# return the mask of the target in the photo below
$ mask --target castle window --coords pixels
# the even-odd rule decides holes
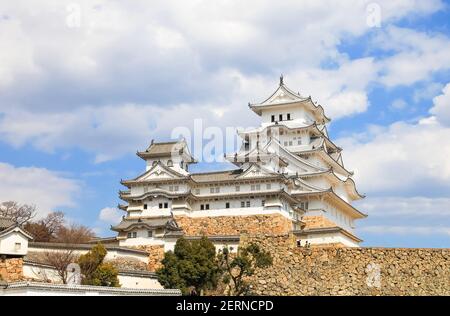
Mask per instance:
[[[144,204],[143,207],[145,210],[146,210],[148,206],[146,205],[148,204]]]
[[[225,207],[226,208],[228,208],[226,209],[230,208],[230,203],[228,202],[226,202]]]
[[[174,191],[178,191],[179,190],[179,186],[174,186]]]
[[[290,120],[291,118],[290,113],[287,113],[287,120]]]
[[[269,190],[271,189],[271,184],[269,183],[267,184],[266,185],[266,189]]]
[[[245,206],[245,201],[241,201],[241,207],[244,208]]]
[[[250,201],[246,201],[246,207],[250,207]]]
[[[170,187],[169,185],[169,191],[173,191],[174,189],[175,188],[171,185]]]
[[[204,210],[204,204],[201,204],[200,206],[200,210]]]
[[[214,193],[214,187],[210,187],[210,193]]]
[[[275,122],[275,115],[271,115],[271,122]]]
[[[127,237],[128,238],[137,238],[137,232],[128,232]]]
[[[298,145],[302,145],[302,141],[301,138],[298,138],[297,143]]]
[[[198,189],[195,189],[195,194],[198,194],[196,195],[200,194],[200,189],[196,188]]]
[[[152,230],[148,230],[148,235],[146,236],[150,237],[153,237],[153,231]]]
[[[289,141],[289,146],[292,146],[293,145],[292,141]]]
[[[255,191],[261,190],[261,185],[259,184],[252,184],[251,187],[250,187],[252,191],[254,191],[257,190]]]
[[[261,203],[261,204],[264,208],[265,204],[265,200],[262,200]]]
[[[16,242],[14,247],[15,251],[19,251],[21,248],[21,243],[20,242]]]
[[[236,192],[239,192],[240,190],[240,186],[236,186],[235,189]]]
[[[205,207],[206,210],[209,210],[210,209],[210,205],[208,204],[206,204]]]
[[[286,141],[284,141],[284,146],[288,146],[288,142]]]
[[[168,208],[168,203],[166,201],[164,204],[164,208]]]
[[[220,187],[216,187],[215,189],[215,193],[219,193],[220,191]]]
[[[159,203],[159,209],[162,209],[163,208],[163,204],[161,203]]]
[[[173,167],[173,163],[172,160],[168,160],[167,162],[167,166],[169,167]]]
[[[281,114],[279,114],[279,121],[282,121],[283,119],[283,115]]]
[[[181,160],[180,165],[181,169],[184,169],[184,162],[182,161]]]

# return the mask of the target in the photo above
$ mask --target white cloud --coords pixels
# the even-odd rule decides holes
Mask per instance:
[[[344,161],[349,169],[355,171],[355,178],[362,192],[370,193],[377,192],[405,192],[409,190],[423,191],[448,189],[450,181],[450,143],[444,140],[450,139],[450,128],[441,125],[431,118],[427,118],[415,123],[397,122],[387,127],[376,126],[364,134],[358,134],[351,137],[340,139],[335,142],[344,148]]]
[[[359,228],[359,231],[375,234],[388,234],[409,235],[445,235],[450,236],[450,227],[422,226],[387,226],[381,225],[377,226],[376,225],[372,226],[367,226]]]
[[[52,211],[58,210],[59,207],[71,207],[75,206],[74,196],[80,192],[80,183],[61,174],[44,168],[30,167],[18,167],[5,163],[0,163],[0,201],[17,201],[21,203],[36,205],[40,217]]]
[[[332,1],[320,5],[315,1],[284,1],[275,5],[270,1],[231,1],[219,4],[208,1],[183,2],[155,1],[149,7],[145,1],[137,1],[132,7],[122,2],[100,0],[94,5],[88,1],[76,1],[80,6],[80,27],[69,27],[66,22],[71,12],[66,11],[69,0],[56,2],[48,0],[31,9],[27,2],[17,1],[5,4],[2,12],[9,18],[0,21],[3,48],[0,53],[0,135],[4,141],[17,147],[29,144],[48,153],[61,148],[78,148],[94,154],[97,162],[113,159],[146,146],[150,138],[167,138],[173,127],[191,124],[194,118],[203,118],[207,124],[221,127],[253,125],[257,118],[246,108],[246,102],[261,100],[273,91],[279,74],[284,72],[288,86],[322,103],[329,117],[336,119],[366,111],[369,105],[367,92],[370,84],[379,80],[380,67],[384,72],[382,79],[386,84],[404,83],[410,77],[418,80],[446,62],[446,38],[392,28],[379,41],[385,49],[393,49],[399,55],[413,52],[434,64],[412,76],[396,69],[395,55],[385,62],[369,58],[351,59],[338,48],[344,40],[358,37],[374,30],[367,25],[366,2],[350,1],[339,3]],[[387,25],[407,16],[426,15],[443,8],[441,1],[378,1],[381,7],[382,25]],[[324,63],[334,67],[322,69]]]
[[[123,213],[119,210],[116,208],[109,207],[105,207],[100,211],[99,216],[99,220],[100,220],[107,223],[114,224],[118,224],[120,221],[122,217]]]
[[[442,83],[436,82],[432,82],[427,84],[423,87],[415,90],[414,92],[413,99],[415,103],[419,102],[423,100],[427,100],[427,101],[440,93],[443,87]]]
[[[256,126],[258,117],[247,108],[246,101],[258,102],[270,95],[277,86],[277,79],[259,76],[249,77],[235,70],[227,69],[216,75],[213,80],[228,87],[228,100],[223,103],[182,103],[164,107],[153,105],[127,104],[76,108],[69,112],[47,112],[35,113],[28,110],[8,110],[0,119],[0,135],[4,141],[18,148],[31,143],[35,148],[47,152],[52,152],[58,149],[78,148],[94,154],[96,162],[107,161],[144,148],[152,138],[167,139],[174,127],[185,126],[192,129],[194,119],[201,118],[205,127],[210,126],[221,127]],[[319,101],[323,100],[327,115],[337,118],[364,111],[368,105],[367,97],[363,86],[368,83],[370,76],[365,76],[365,83],[349,74],[356,73],[370,72],[371,59],[346,62],[339,70],[305,72],[292,74],[286,81],[290,87],[299,87],[316,95]]]
[[[432,74],[441,71],[450,69],[450,38],[441,34],[429,34],[410,29],[394,27],[393,26],[388,28],[386,32],[380,34],[374,44],[377,49],[382,49],[393,52],[391,56],[380,60],[377,64],[380,68],[380,82],[390,87],[398,85],[410,85],[423,80],[430,79]]]
[[[396,110],[400,110],[404,109],[407,105],[405,101],[402,99],[396,99],[392,102],[391,107],[392,109]]]
[[[369,214],[370,218],[381,218],[385,219],[393,217],[397,217],[400,219],[421,218],[425,218],[428,220],[445,219],[450,218],[450,198],[444,197],[441,198],[437,197],[427,197],[421,196],[409,197],[393,196],[374,197],[368,196],[367,198],[358,202],[358,208]]]
[[[433,106],[430,110],[430,114],[431,113],[435,115],[437,120],[443,124],[447,126],[450,126],[450,83],[448,83],[444,88],[442,91],[444,93],[433,98]]]

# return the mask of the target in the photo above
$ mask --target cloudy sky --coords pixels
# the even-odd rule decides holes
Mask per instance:
[[[107,229],[122,216],[115,208],[120,179],[132,178],[144,170],[144,162],[134,155],[137,150],[145,149],[151,139],[168,140],[174,127],[192,127],[193,119],[203,119],[204,126],[256,126],[259,118],[247,108],[247,103],[264,100],[276,87],[282,72],[289,87],[321,103],[332,120],[329,130],[332,137],[344,150],[344,164],[354,172],[359,190],[368,196],[356,205],[370,216],[359,222],[357,232],[368,246],[447,247],[450,243],[450,4],[436,0],[362,1],[247,1],[65,1],[61,0],[13,1],[0,0],[0,200],[16,200],[37,205],[41,215],[53,210],[63,210],[74,220],[90,226],[103,236],[112,234]],[[220,163],[199,163],[194,170],[215,170],[231,167]]]

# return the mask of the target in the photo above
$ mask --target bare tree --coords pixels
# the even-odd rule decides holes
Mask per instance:
[[[69,272],[67,268],[72,263],[77,262],[78,256],[70,249],[66,249],[62,250],[48,251],[43,253],[43,262],[55,268],[55,269],[63,284],[67,284]]]
[[[17,203],[19,202],[11,201],[7,201],[0,204],[0,216],[3,217],[9,218],[16,222],[17,224],[21,225],[27,222],[33,218],[36,214],[36,206],[32,205],[22,204]]]
[[[56,233],[55,240],[56,242],[65,243],[86,243],[95,238],[94,232],[89,228],[85,226],[76,224],[73,224],[68,227],[64,226],[59,229]]]
[[[52,212],[42,219],[36,222],[26,222],[25,229],[33,235],[36,241],[41,242],[48,242],[53,241],[56,237],[57,232],[64,227],[65,220],[64,217],[64,213],[60,212]]]

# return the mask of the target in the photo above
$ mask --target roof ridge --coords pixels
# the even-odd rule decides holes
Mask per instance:
[[[166,144],[175,144],[183,141],[181,140],[176,140],[178,141],[173,141],[159,142],[155,142],[151,143],[150,147],[151,146],[153,145]]]
[[[201,175],[210,174],[223,173],[236,171],[241,170],[243,169],[230,169],[230,170],[214,171],[209,172],[205,172],[191,173],[191,175]]]

